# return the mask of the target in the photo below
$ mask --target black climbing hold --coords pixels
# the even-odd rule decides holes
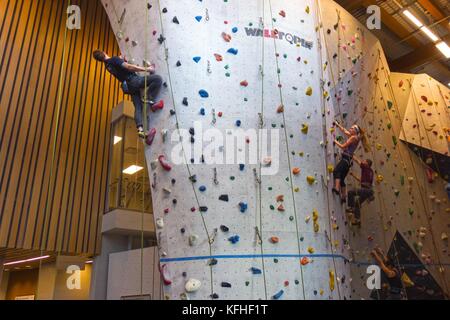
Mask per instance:
[[[176,111],[175,113],[175,110],[171,109],[170,112],[170,113],[172,116],[175,115]]]
[[[164,82],[163,84],[164,88],[167,88],[168,86],[167,82]]]
[[[190,161],[193,165],[195,163],[195,159],[193,158],[191,158]]]
[[[185,228],[183,228],[179,231],[184,234],[185,232]]]
[[[189,177],[189,179],[192,183],[196,183],[197,182],[197,178],[196,175],[191,175],[193,176]]]
[[[161,44],[166,40],[164,36],[161,34],[158,39],[159,43]]]
[[[184,271],[182,274],[183,277],[186,277],[187,275],[186,271],[185,273]]]
[[[200,161],[201,163],[205,163],[205,159],[204,155],[202,155]]]
[[[177,61],[176,66],[179,67],[181,66],[181,62],[179,61]]]
[[[190,128],[189,131],[189,132],[191,135],[195,135],[195,131],[194,128]]]
[[[211,296],[212,299],[218,299],[219,297],[220,296],[216,293],[213,293]]]
[[[208,264],[210,266],[212,266],[217,265],[218,261],[217,259],[213,258],[212,260],[211,258]]]
[[[199,208],[200,212],[207,212],[208,211],[208,207],[204,206],[202,206]]]
[[[223,225],[221,225],[220,228],[222,232],[228,232],[229,230],[229,228],[227,226]]]
[[[188,98],[186,97],[184,97],[182,103],[183,105],[188,106]]]
[[[173,23],[179,24],[179,21],[177,17],[175,16],[172,21],[173,21]]]
[[[173,184],[177,183],[176,182],[176,179],[172,179],[171,182]]]
[[[177,203],[177,199],[173,199],[172,202],[175,206]]]
[[[195,138],[193,137],[191,137],[190,141],[192,142],[190,143],[195,143]]]
[[[227,288],[231,288],[232,287],[230,283],[226,282],[222,282],[221,285],[222,287]]]
[[[229,196],[227,195],[221,195],[219,198],[219,200],[227,202],[229,201]]]
[[[163,8],[162,11],[163,13],[167,13],[168,12],[167,8]]]

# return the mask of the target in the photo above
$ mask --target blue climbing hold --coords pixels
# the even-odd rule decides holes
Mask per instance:
[[[200,114],[204,116],[206,113],[204,108],[201,108],[200,110]]]
[[[251,270],[250,271],[254,274],[261,274],[262,272],[260,269],[253,267],[249,269]]]
[[[199,91],[199,95],[203,98],[208,98],[209,96],[208,92],[207,91],[202,89],[202,90]]]
[[[237,33],[238,29],[237,27],[233,27],[232,30],[233,33]]]
[[[245,213],[248,208],[248,204],[243,202],[241,202],[239,203],[240,211],[241,213]]]
[[[231,48],[226,51],[231,54],[236,55],[238,54],[238,50],[234,48]]]
[[[236,122],[236,126],[239,127],[241,126],[241,120],[237,120]]]
[[[195,19],[199,22],[202,20],[202,16],[196,16]]]
[[[205,192],[206,190],[206,186],[200,186],[199,189],[200,192]]]
[[[240,237],[237,235],[233,236],[228,238],[228,239],[232,244],[236,244],[238,241],[239,243]]]
[[[239,165],[240,171],[244,171],[245,167],[245,164],[241,164]]]
[[[272,296],[274,297],[271,297],[275,300],[277,300],[281,298],[281,297],[284,293],[283,289],[282,291],[281,289],[279,292]]]
[[[197,56],[192,59],[197,63],[201,60],[201,57]]]

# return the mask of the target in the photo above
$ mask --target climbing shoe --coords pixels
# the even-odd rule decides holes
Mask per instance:
[[[144,131],[138,130],[138,134],[139,138],[144,139],[146,139],[146,136]]]
[[[332,188],[333,195],[334,194],[338,196],[340,196],[340,192],[335,188]]]
[[[352,218],[351,224],[354,226],[361,226],[361,223],[360,219],[358,219],[354,218],[353,220]]]

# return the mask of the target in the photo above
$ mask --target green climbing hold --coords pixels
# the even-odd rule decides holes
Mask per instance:
[[[273,210],[276,208],[272,205],[270,205],[270,209]]]
[[[235,177],[234,176],[230,176],[230,180],[233,181],[235,180]]]
[[[387,101],[388,110],[389,108],[390,110],[393,106],[393,102],[391,101]]]

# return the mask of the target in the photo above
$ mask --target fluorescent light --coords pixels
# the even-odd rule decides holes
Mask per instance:
[[[33,258],[22,260],[6,263],[3,265],[6,266],[20,264],[22,263],[35,261],[40,260],[41,260],[51,257],[48,255],[44,256],[42,256],[34,258]]]
[[[408,10],[404,10],[403,13],[406,17],[418,27],[421,28],[423,25],[423,23],[418,19]]]
[[[424,33],[434,42],[438,41],[439,39],[431,30],[424,26],[420,30]]]
[[[444,42],[442,41],[436,44],[436,48],[440,50],[448,60],[450,57],[450,47]]]
[[[93,260],[89,260],[84,263],[86,264],[92,264],[93,262]]]
[[[144,168],[139,166],[133,165],[127,168],[128,169],[123,170],[123,173],[130,175],[132,175],[138,172]]]
[[[114,136],[114,145],[118,143],[122,140],[122,137]]]

